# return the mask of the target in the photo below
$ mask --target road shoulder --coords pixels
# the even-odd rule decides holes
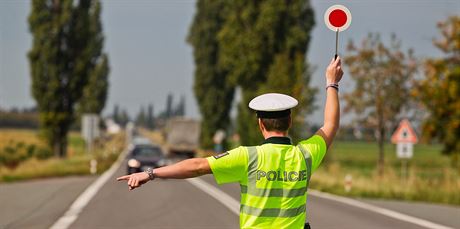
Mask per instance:
[[[82,191],[95,180],[96,176],[74,176],[76,177],[55,178],[29,181],[7,184],[0,184],[0,206],[4,206],[0,212],[0,228],[49,228],[69,207]]]
[[[387,200],[363,199],[357,199],[360,201],[376,206],[395,211],[412,216],[428,220],[437,223],[455,228],[460,228],[460,207],[445,205],[426,203],[410,202]]]
[[[361,202],[392,211],[432,222],[441,225],[454,228],[460,228],[460,207],[451,206],[436,204],[424,203],[410,202],[391,200],[377,200],[358,198],[340,197]],[[231,196],[236,200],[239,200],[239,185],[233,184],[220,186],[216,184],[212,176],[211,175],[200,177],[209,184],[214,186]],[[311,194],[319,192],[313,190]],[[333,197],[332,201],[337,201]],[[316,211],[310,207],[311,211]],[[334,196],[336,195],[328,194]]]

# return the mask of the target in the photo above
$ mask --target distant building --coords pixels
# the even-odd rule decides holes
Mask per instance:
[[[121,129],[120,125],[116,123],[113,119],[109,118],[107,119],[105,119],[105,124],[107,128],[107,132],[110,134],[116,134],[120,132],[121,130]]]

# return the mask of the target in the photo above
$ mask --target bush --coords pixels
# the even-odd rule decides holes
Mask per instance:
[[[53,156],[53,152],[48,148],[41,147],[34,149],[34,157],[40,160],[44,160],[49,158]]]
[[[97,168],[97,173],[102,173],[110,167],[124,149],[125,145],[124,142],[125,136],[122,134],[115,135],[95,147],[92,154],[84,153],[84,146],[79,136],[75,134],[71,134],[71,140],[69,142],[69,152],[77,152],[68,155],[66,158],[54,158],[50,150],[41,146],[37,143],[33,146],[25,144],[23,152],[29,152],[34,151],[33,156],[19,163],[16,168],[12,169],[2,166],[2,162],[0,162],[0,183],[39,178],[56,177],[75,175],[90,175],[90,163],[91,159],[96,159],[98,163]],[[17,144],[7,143],[14,151]],[[0,146],[0,153],[4,151]],[[43,160],[38,158],[50,158]]]
[[[19,142],[15,144],[11,141],[10,144],[4,147],[0,152],[0,164],[2,164],[9,168],[14,168],[18,166],[21,161],[23,161],[28,158],[28,154],[26,150],[25,149],[25,145],[23,142]]]
[[[12,169],[16,168],[21,162],[33,157],[41,160],[49,158],[54,155],[52,153],[49,149],[42,147],[38,147],[34,144],[27,144],[23,142],[16,142],[10,141],[8,145],[4,146],[3,149],[0,149],[0,165],[4,165],[9,168]]]

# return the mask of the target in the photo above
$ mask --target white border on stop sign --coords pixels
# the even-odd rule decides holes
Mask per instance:
[[[335,32],[339,29],[339,32],[346,30],[350,25],[352,20],[352,16],[350,11],[345,6],[341,5],[333,5],[327,9],[324,15],[324,20],[327,27],[331,30]],[[347,16],[347,20],[345,24],[341,27],[336,27],[332,25],[329,21],[329,16],[332,11],[338,9],[344,11]]]

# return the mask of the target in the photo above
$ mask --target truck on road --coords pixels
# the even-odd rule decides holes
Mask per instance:
[[[200,122],[196,120],[192,119],[182,118],[174,118],[167,121],[165,129],[166,146],[167,150],[167,156],[170,158],[192,158],[196,156],[196,153],[199,147],[200,127]]]

